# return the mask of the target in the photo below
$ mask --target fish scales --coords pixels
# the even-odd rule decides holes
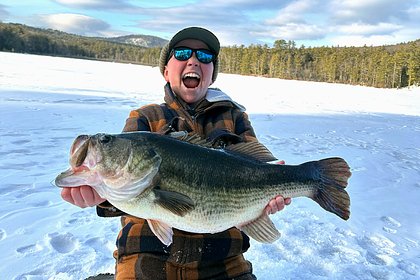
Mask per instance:
[[[154,233],[167,245],[171,243],[172,228],[199,233],[210,233],[219,232],[234,226],[242,229],[253,238],[261,242],[274,242],[280,235],[264,211],[266,205],[274,196],[295,197],[306,196],[316,201],[320,206],[344,219],[348,219],[350,200],[345,188],[351,173],[347,164],[342,158],[332,158],[295,165],[284,165],[268,164],[265,160],[274,158],[259,142],[233,145],[230,150],[218,150],[168,136],[145,132],[137,132],[114,135],[100,134],[89,136],[79,136],[72,145],[70,156],[70,169],[57,176],[56,185],[62,187],[70,187],[76,183],[90,185],[116,207],[132,215],[147,219]]]

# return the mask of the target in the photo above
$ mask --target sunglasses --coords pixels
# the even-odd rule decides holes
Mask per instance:
[[[194,49],[187,47],[177,47],[173,49],[172,49],[170,57],[173,54],[176,59],[180,61],[185,61],[191,58],[193,53],[195,53],[198,60],[202,63],[207,64],[214,61],[216,57],[216,55],[209,50],[205,49]]]

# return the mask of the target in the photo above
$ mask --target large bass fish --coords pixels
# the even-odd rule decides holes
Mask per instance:
[[[342,158],[329,158],[293,166],[266,163],[275,159],[264,146],[257,142],[250,142],[231,145],[223,149],[214,149],[198,138],[181,133],[170,136],[147,132],[134,132],[113,135],[109,134],[83,135],[76,138],[70,150],[70,168],[56,177],[55,184],[60,187],[71,187],[83,185],[90,185],[103,197],[116,207],[129,214],[146,219],[154,234],[166,245],[172,244],[172,228],[197,233],[213,233],[220,232],[232,227],[237,227],[259,242],[271,243],[279,238],[280,234],[264,210],[269,201],[278,195],[286,197],[296,197],[305,196],[314,200],[324,209],[337,215],[346,221],[349,217],[350,198],[345,189],[348,179],[351,175],[348,164]]]

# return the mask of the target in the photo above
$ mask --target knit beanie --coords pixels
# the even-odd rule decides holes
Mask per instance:
[[[209,48],[212,52],[216,54],[216,58],[213,62],[214,68],[212,78],[213,83],[216,79],[218,74],[219,63],[218,56],[220,49],[220,44],[218,39],[213,33],[206,29],[198,27],[189,27],[182,30],[175,34],[171,40],[163,47],[160,54],[159,65],[160,71],[163,76],[165,68],[170,57],[169,56],[171,51],[176,44],[181,41],[187,39],[194,39],[199,40],[205,43]]]

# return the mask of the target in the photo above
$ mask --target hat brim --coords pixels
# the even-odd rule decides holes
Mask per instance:
[[[219,41],[215,35],[211,32],[206,29],[198,27],[189,27],[180,31],[176,34],[172,38],[169,43],[169,50],[172,50],[174,46],[178,43],[184,40],[189,39],[194,39],[199,40],[203,42],[209,47],[210,51],[211,51],[217,55],[219,54],[220,49],[220,45]]]

